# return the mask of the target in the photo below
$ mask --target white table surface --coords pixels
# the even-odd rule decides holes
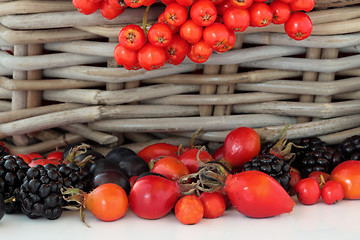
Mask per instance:
[[[179,240],[196,239],[234,239],[238,240],[261,239],[273,239],[280,240],[285,239],[294,240],[298,239],[335,240],[355,240],[360,239],[360,200],[344,200],[332,205],[327,205],[321,201],[314,205],[308,206],[302,205],[295,200],[297,204],[291,213],[264,219],[254,219],[246,217],[232,208],[226,211],[222,217],[215,219],[204,219],[195,225],[182,225],[172,213],[158,220],[147,220],[139,218],[129,210],[123,218],[113,222],[103,222],[92,216],[90,212],[86,212],[86,221],[92,228],[86,227],[81,221],[77,212],[67,211],[57,220],[37,219],[30,219],[23,215],[5,215],[0,222],[0,235],[2,240],[17,239],[51,240],[78,239],[84,240],[115,239],[119,240],[138,239],[154,239],[158,240],[165,239]]]

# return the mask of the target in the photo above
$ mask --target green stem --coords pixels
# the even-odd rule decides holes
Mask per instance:
[[[147,34],[148,18],[148,13],[150,9],[150,5],[146,7],[143,18],[142,27],[145,33],[146,36]]]

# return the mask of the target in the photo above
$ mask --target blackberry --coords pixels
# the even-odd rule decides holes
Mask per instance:
[[[90,175],[89,171],[85,168],[83,167],[79,167],[76,163],[62,164],[64,163],[57,165],[58,170],[60,173],[63,179],[63,186],[66,187],[73,187],[81,190],[85,192],[89,190],[89,186]]]
[[[55,165],[51,164],[46,164],[45,166],[39,165],[29,168],[22,184],[20,187],[19,198],[21,204],[21,208],[24,214],[31,218],[37,218],[41,217],[53,220],[59,218],[62,213],[62,209],[64,202],[61,192],[61,188],[63,187],[63,179],[60,173]]]
[[[265,153],[254,157],[251,161],[246,162],[244,165],[244,171],[253,170],[264,172],[272,177],[278,182],[279,182],[284,189],[288,192],[290,189],[290,180],[291,178],[290,173],[290,169],[291,167],[289,163],[274,155],[269,153]]]
[[[11,213],[20,212],[20,205],[18,201],[16,201],[16,196],[19,192],[19,188],[25,177],[26,173],[29,168],[28,164],[20,157],[9,155],[5,155],[0,160],[0,192],[3,195],[4,199],[8,200],[5,206],[5,211],[7,214]]]
[[[52,220],[59,218],[61,216],[63,207],[69,204],[63,200],[63,196],[60,190],[64,187],[74,187],[84,191],[87,190],[89,175],[88,171],[84,168],[78,166],[74,163],[64,164],[62,163],[57,165],[47,164],[45,166],[39,165],[32,167],[26,172],[26,176],[23,183],[20,188],[19,196],[23,213],[24,213],[30,218],[38,218],[43,217]]]
[[[295,151],[296,157],[295,161],[294,161],[292,166],[300,171],[303,177],[307,177],[311,172],[316,171],[321,171],[326,173],[330,173],[333,168],[339,164],[342,160],[342,158],[338,151],[333,147],[326,144],[326,143],[315,137],[311,137],[309,138],[305,138],[301,139],[299,145],[304,147]]]
[[[354,135],[354,136],[347,138],[338,146],[338,150],[342,155],[345,161],[346,160],[360,160],[360,135]]]

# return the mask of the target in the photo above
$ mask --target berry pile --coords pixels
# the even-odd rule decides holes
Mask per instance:
[[[122,4],[122,1],[112,0],[73,0],[72,3],[78,10],[80,12],[85,15],[89,15],[99,10],[102,16],[105,18],[110,20],[115,18],[124,12],[124,11],[127,6],[128,5]]]
[[[114,50],[114,58],[118,64],[129,70],[135,70],[143,68],[147,70],[157,69],[166,63],[177,65],[183,62],[187,56],[193,63],[205,63],[214,52],[223,53],[233,48],[236,41],[236,32],[243,32],[249,27],[265,27],[272,23],[278,25],[283,24],[288,36],[296,40],[302,40],[310,36],[312,29],[312,22],[306,13],[314,8],[315,0],[275,0],[268,3],[264,0],[245,0],[241,1],[233,0],[161,0],[161,4],[166,5],[165,9],[160,15],[157,22],[150,26],[147,23],[147,13],[151,5],[158,4],[155,0],[131,0],[117,1],[105,0],[101,1],[93,0],[73,0],[73,4],[81,12],[85,14],[91,14],[99,8],[102,15],[108,19],[112,19],[124,11],[126,7],[134,8],[147,7],[144,16],[143,27],[133,24],[125,26],[120,32],[118,37],[119,43]]]
[[[196,224],[203,218],[216,218],[222,216],[227,209],[232,207],[245,216],[256,218],[263,218],[291,212],[296,203],[292,197],[296,195],[299,202],[308,205],[316,204],[321,200],[326,204],[332,204],[343,199],[360,199],[360,160],[351,157],[360,155],[359,135],[354,135],[333,147],[313,136],[288,142],[286,135],[275,142],[261,144],[260,137],[254,129],[247,127],[239,127],[229,132],[222,145],[211,154],[204,145],[200,150],[192,143],[188,146],[180,146],[163,143],[156,143],[145,147],[137,153],[125,147],[115,147],[104,156],[86,144],[76,144],[67,146],[63,152],[57,150],[44,157],[38,153],[10,155],[5,146],[0,143],[0,220],[6,214],[21,212],[30,218],[44,218],[55,220],[61,216],[64,209],[80,209],[83,222],[85,208],[99,219],[105,221],[114,221],[123,217],[129,209],[137,216],[146,219],[158,219],[172,212],[182,224]]]

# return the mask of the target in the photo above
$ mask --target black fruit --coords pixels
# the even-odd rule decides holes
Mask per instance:
[[[287,191],[291,190],[290,189],[290,178],[291,180],[290,171],[291,165],[273,154],[267,153],[264,154],[256,156],[250,161],[249,161],[244,164],[244,171],[254,170],[263,172],[269,175],[275,179],[276,181],[280,183],[283,188]]]
[[[122,147],[120,147],[112,150],[107,154],[105,158],[110,161],[117,165],[124,174],[129,178],[133,176],[138,176],[143,173],[149,171],[149,167],[145,160],[138,156],[135,152],[130,149]]]
[[[52,164],[46,164],[45,166],[39,165],[31,168],[27,171],[26,176],[20,188],[19,199],[21,203],[21,208],[24,214],[25,214],[30,218],[46,218],[52,220],[56,219],[60,217],[62,213],[62,208],[64,204],[63,195],[62,197],[61,189],[63,186],[63,179],[60,172],[58,171],[58,167]]]
[[[127,194],[131,193],[130,192],[130,184],[127,177],[120,171],[108,170],[99,173],[92,178],[90,184],[91,189],[94,189],[99,186],[106,183],[114,183],[118,185],[124,189]]]
[[[91,177],[93,177],[97,175],[102,172],[110,170],[117,171],[121,171],[119,167],[116,164],[109,160],[105,159],[100,159],[91,165],[91,166],[89,170]]]
[[[354,135],[354,136],[347,138],[339,145],[338,149],[339,151],[342,155],[344,160],[360,160],[360,135]]]
[[[103,159],[104,157],[102,154],[92,149],[89,145],[83,144],[72,144],[74,145],[69,145],[64,149],[63,158],[63,162],[66,164],[74,162],[79,166],[89,169],[94,162],[100,159]]]
[[[6,213],[14,213],[20,211],[20,205],[18,201],[16,201],[16,196],[23,181],[26,175],[26,173],[29,168],[28,164],[20,157],[10,155],[6,155],[0,159],[0,192],[5,199],[9,199],[5,205],[5,209]]]

